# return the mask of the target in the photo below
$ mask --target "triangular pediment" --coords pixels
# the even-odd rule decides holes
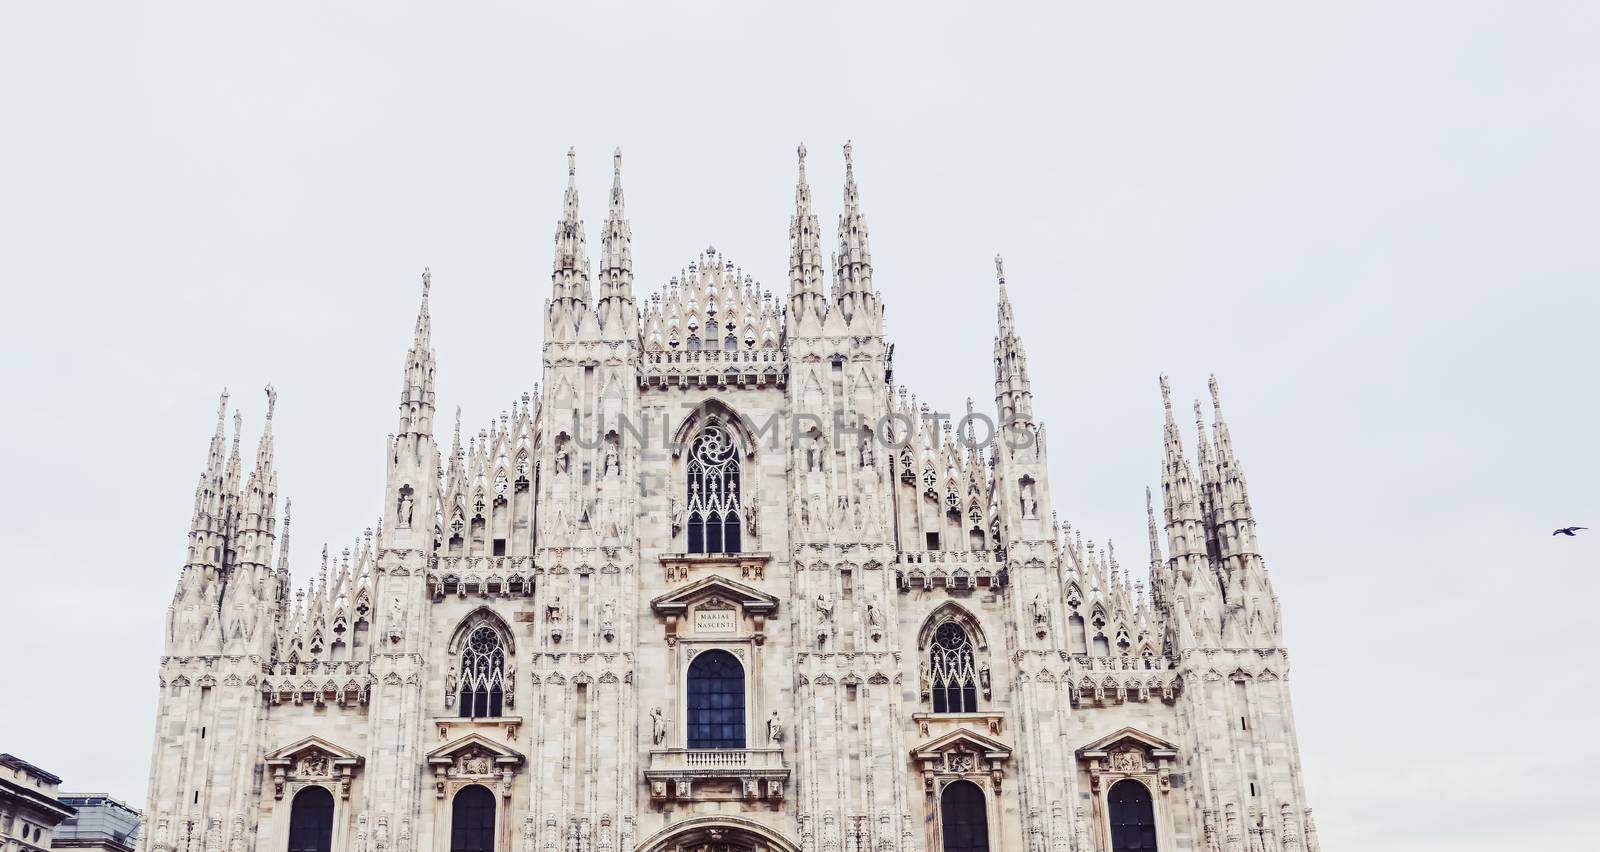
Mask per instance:
[[[1011,747],[989,736],[975,732],[967,728],[958,728],[926,742],[912,750],[912,757],[922,760],[935,759],[947,752],[958,750],[969,751],[984,755],[989,760],[1008,760],[1012,752]]]
[[[297,758],[309,753],[318,753],[328,756],[336,764],[360,764],[363,760],[362,756],[317,736],[309,736],[264,755],[264,761],[269,764],[292,764]]]
[[[1130,726],[1098,739],[1080,748],[1077,753],[1081,757],[1101,757],[1123,743],[1131,743],[1150,750],[1156,756],[1176,756],[1178,746],[1166,740]]]
[[[436,748],[427,753],[426,758],[429,764],[449,764],[454,762],[458,756],[469,754],[485,754],[495,765],[517,765],[523,762],[523,755],[478,733],[472,733]]]
[[[653,599],[651,604],[654,611],[664,614],[680,614],[686,611],[690,605],[708,597],[717,596],[752,613],[769,613],[775,611],[778,605],[778,598],[746,585],[715,574]]]

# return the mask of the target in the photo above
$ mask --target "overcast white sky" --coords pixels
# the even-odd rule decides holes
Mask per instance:
[[[1052,3],[998,12],[987,4],[645,3],[551,16],[522,6],[405,10],[392,4],[64,4],[6,4],[0,11],[0,360],[5,366],[1,429],[0,747],[61,774],[69,789],[103,790],[143,806],[162,622],[182,562],[193,489],[223,385],[242,403],[253,449],[268,380],[280,389],[276,434],[283,492],[293,498],[296,582],[311,574],[322,541],[341,547],[375,519],[421,267],[432,265],[441,408],[482,425],[540,378],[541,315],[567,146],[577,146],[585,217],[598,233],[612,147],[621,145],[640,293],[651,292],[710,243],[779,293],[784,291],[796,143],[804,139],[826,233],[838,214],[843,142],[851,137],[900,379],[947,411],[971,396],[992,407],[993,255],[1002,251],[1051,444],[1053,497],[1063,516],[1141,561],[1144,486],[1158,482],[1161,370],[1185,404],[1217,372],[1285,615],[1307,784],[1326,848],[1364,850],[1578,848],[1598,829],[1592,629],[1600,535],[1553,540],[1555,525],[1600,523],[1596,497],[1600,20],[1593,3]]]

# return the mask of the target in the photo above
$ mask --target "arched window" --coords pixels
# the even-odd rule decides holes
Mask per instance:
[[[745,680],[743,668],[733,654],[722,650],[707,650],[696,655],[689,667],[687,685],[687,748],[692,749],[745,749]]]
[[[462,652],[460,680],[459,711],[462,717],[480,718],[501,716],[504,692],[505,653],[499,635],[488,625],[478,625],[469,635]]]
[[[943,843],[943,852],[988,852],[989,848],[985,797],[983,791],[975,784],[969,781],[956,781],[945,786],[940,798],[940,806]]]
[[[692,444],[687,469],[688,553],[741,553],[740,526],[740,470],[736,446],[729,432],[721,424],[713,422],[706,426]]]
[[[462,788],[455,796],[452,809],[451,838],[450,852],[492,852],[494,845],[496,806],[494,795],[485,787],[474,784]]]
[[[1070,653],[1082,655],[1087,653],[1086,631],[1084,619],[1080,615],[1074,614],[1068,617],[1068,629],[1069,649]]]
[[[1138,780],[1124,779],[1111,786],[1109,793],[1109,817],[1113,852],[1141,852],[1157,849],[1156,832],[1151,795],[1148,788]]]
[[[326,788],[319,786],[307,786],[295,795],[291,809],[288,852],[330,852],[334,803],[332,795]]]
[[[969,635],[956,622],[946,622],[938,627],[930,646],[929,672],[934,713],[977,712],[977,676],[972,644]]]

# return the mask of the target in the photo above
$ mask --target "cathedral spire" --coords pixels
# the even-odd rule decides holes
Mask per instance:
[[[859,193],[854,174],[852,144],[848,141],[844,146],[846,173],[844,192],[844,209],[840,216],[838,229],[839,247],[835,260],[835,287],[846,319],[851,319],[864,303],[874,298],[872,283],[872,270],[867,227],[861,210]]]
[[[422,274],[422,290],[413,343],[406,356],[404,372],[405,376],[400,403],[399,435],[431,436],[435,395],[434,381],[435,363],[431,342],[431,321],[429,313],[429,297],[431,285],[431,270],[426,268]]]
[[[576,186],[576,149],[569,149],[567,156],[568,164],[568,180],[564,195],[562,220],[558,223],[553,269],[554,298],[576,300],[587,304],[589,296],[589,268],[583,224],[579,216],[579,198]]]
[[[579,216],[579,200],[576,185],[576,149],[569,149],[567,156],[568,178],[563,204],[563,213],[556,230],[552,272],[552,290],[548,308],[547,340],[570,340],[581,326],[588,307],[590,294],[589,269],[583,224]]]
[[[597,306],[600,323],[608,338],[615,339],[633,338],[637,335],[637,312],[632,291],[633,273],[631,254],[631,228],[625,216],[621,174],[622,152],[618,147],[613,156],[614,168],[609,210],[603,236],[602,265],[600,272],[600,298]]]
[[[811,190],[806,175],[806,146],[802,143],[797,147],[798,173],[795,200],[795,213],[791,218],[790,241],[791,245],[790,268],[790,316],[792,321],[798,321],[804,314],[820,317],[824,309],[825,297],[822,290],[823,270],[821,263],[820,230],[817,218],[813,210]]]
[[[274,465],[274,449],[272,423],[277,394],[273,386],[269,384],[265,389],[267,400],[266,416],[259,441],[255,464],[243,489],[240,500],[240,522],[237,541],[231,543],[238,562],[251,564],[264,571],[270,566],[276,510],[277,476]]]
[[[1028,374],[1024,347],[1016,331],[1013,313],[1006,286],[1002,257],[998,254],[994,257],[998,286],[998,326],[995,341],[995,374],[996,404],[1001,416],[1002,426],[1018,423],[1031,423],[1033,418],[1031,384]]]

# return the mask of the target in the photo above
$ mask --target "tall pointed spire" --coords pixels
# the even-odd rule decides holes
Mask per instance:
[[[798,173],[795,197],[795,212],[791,218],[790,237],[790,319],[797,323],[803,315],[821,316],[825,303],[823,288],[823,269],[821,264],[820,229],[812,204],[812,196],[806,173],[806,146],[802,143],[797,147]]]
[[[840,298],[841,308],[848,320],[863,308],[866,301],[875,298],[872,283],[872,269],[867,226],[861,210],[859,194],[853,168],[853,147],[848,141],[844,146],[846,173],[844,192],[844,208],[839,218],[838,234],[839,246],[835,261],[835,289]]]
[[[435,362],[431,342],[431,320],[429,312],[429,297],[431,286],[431,269],[425,268],[422,274],[422,290],[413,343],[406,356],[404,370],[404,380],[400,402],[399,435],[431,436],[435,398]]]
[[[553,269],[554,298],[575,300],[587,303],[589,296],[589,268],[583,224],[579,216],[579,198],[576,186],[576,149],[568,149],[568,182],[564,195],[562,220],[558,223]]]
[[[603,236],[602,261],[600,272],[600,297],[597,306],[600,324],[609,339],[631,339],[637,335],[637,312],[632,291],[633,273],[631,254],[631,228],[625,217],[621,172],[622,152],[618,147],[613,156],[614,168],[609,210]]]
[[[994,257],[998,286],[998,327],[995,342],[995,372],[996,404],[1001,416],[1002,426],[1014,423],[1031,423],[1033,419],[1031,386],[1024,347],[1016,330],[1014,317],[1006,286],[1002,257],[998,254]]]
[[[579,200],[576,185],[576,149],[569,149],[567,156],[568,181],[564,196],[562,217],[556,229],[552,273],[552,289],[548,309],[547,341],[572,339],[587,313],[590,294],[589,269],[583,224],[579,216]]]

